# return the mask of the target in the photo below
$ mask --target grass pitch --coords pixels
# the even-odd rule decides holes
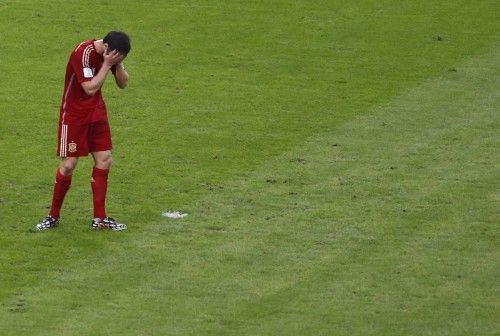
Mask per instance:
[[[497,1],[443,1],[439,3],[406,1],[315,1],[268,1],[108,2],[99,4],[71,1],[0,1],[0,24],[3,46],[1,63],[0,182],[0,335],[496,335],[499,330],[499,149],[500,57]],[[47,213],[57,161],[54,157],[58,108],[68,54],[80,40],[104,35],[110,29],[124,29],[132,34],[133,50],[125,64],[132,78],[128,89],[120,92],[109,80],[104,90],[114,134],[114,165],[110,180],[108,212],[130,226],[126,233],[89,231],[91,213],[90,159],[81,161],[65,204],[60,228],[37,234],[30,230]],[[184,210],[191,215],[178,221],[160,217],[164,210]]]

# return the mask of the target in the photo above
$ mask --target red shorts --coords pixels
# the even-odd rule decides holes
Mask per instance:
[[[77,157],[86,156],[90,153],[94,152],[110,150],[112,149],[111,133],[108,121],[98,121],[93,123],[80,125],[76,124],[72,124],[68,125],[59,123],[58,136],[58,144],[57,155],[61,157]]]

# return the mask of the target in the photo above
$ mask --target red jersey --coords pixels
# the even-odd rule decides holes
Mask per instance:
[[[60,109],[60,120],[62,124],[85,124],[107,119],[106,107],[100,89],[92,96],[87,95],[83,89],[81,83],[92,80],[103,64],[103,57],[97,53],[94,44],[95,40],[88,40],[79,44],[70,55],[66,70],[64,91]]]

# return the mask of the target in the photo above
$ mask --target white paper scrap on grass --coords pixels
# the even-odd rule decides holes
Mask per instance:
[[[166,212],[162,212],[162,216],[165,217],[175,219],[183,218],[187,216],[189,214],[179,211],[164,211]]]

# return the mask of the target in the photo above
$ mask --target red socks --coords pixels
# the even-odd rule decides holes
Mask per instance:
[[[58,167],[56,175],[56,180],[54,186],[52,204],[51,209],[49,215],[55,218],[60,218],[60,211],[66,194],[70,187],[71,183],[72,175],[65,176],[61,174]]]
[[[108,183],[108,176],[109,170],[101,169],[94,167],[92,174],[91,185],[93,194],[94,214],[94,218],[98,218],[102,219],[106,217],[105,204],[106,195]]]
[[[94,218],[100,218],[102,219],[106,217],[105,205],[106,193],[107,193],[108,177],[109,170],[100,169],[95,167],[94,166],[92,174],[91,185],[93,194]],[[54,186],[52,204],[49,215],[55,218],[59,218],[65,196],[71,185],[72,175],[65,176],[61,174],[58,167],[56,175],[56,180]]]

